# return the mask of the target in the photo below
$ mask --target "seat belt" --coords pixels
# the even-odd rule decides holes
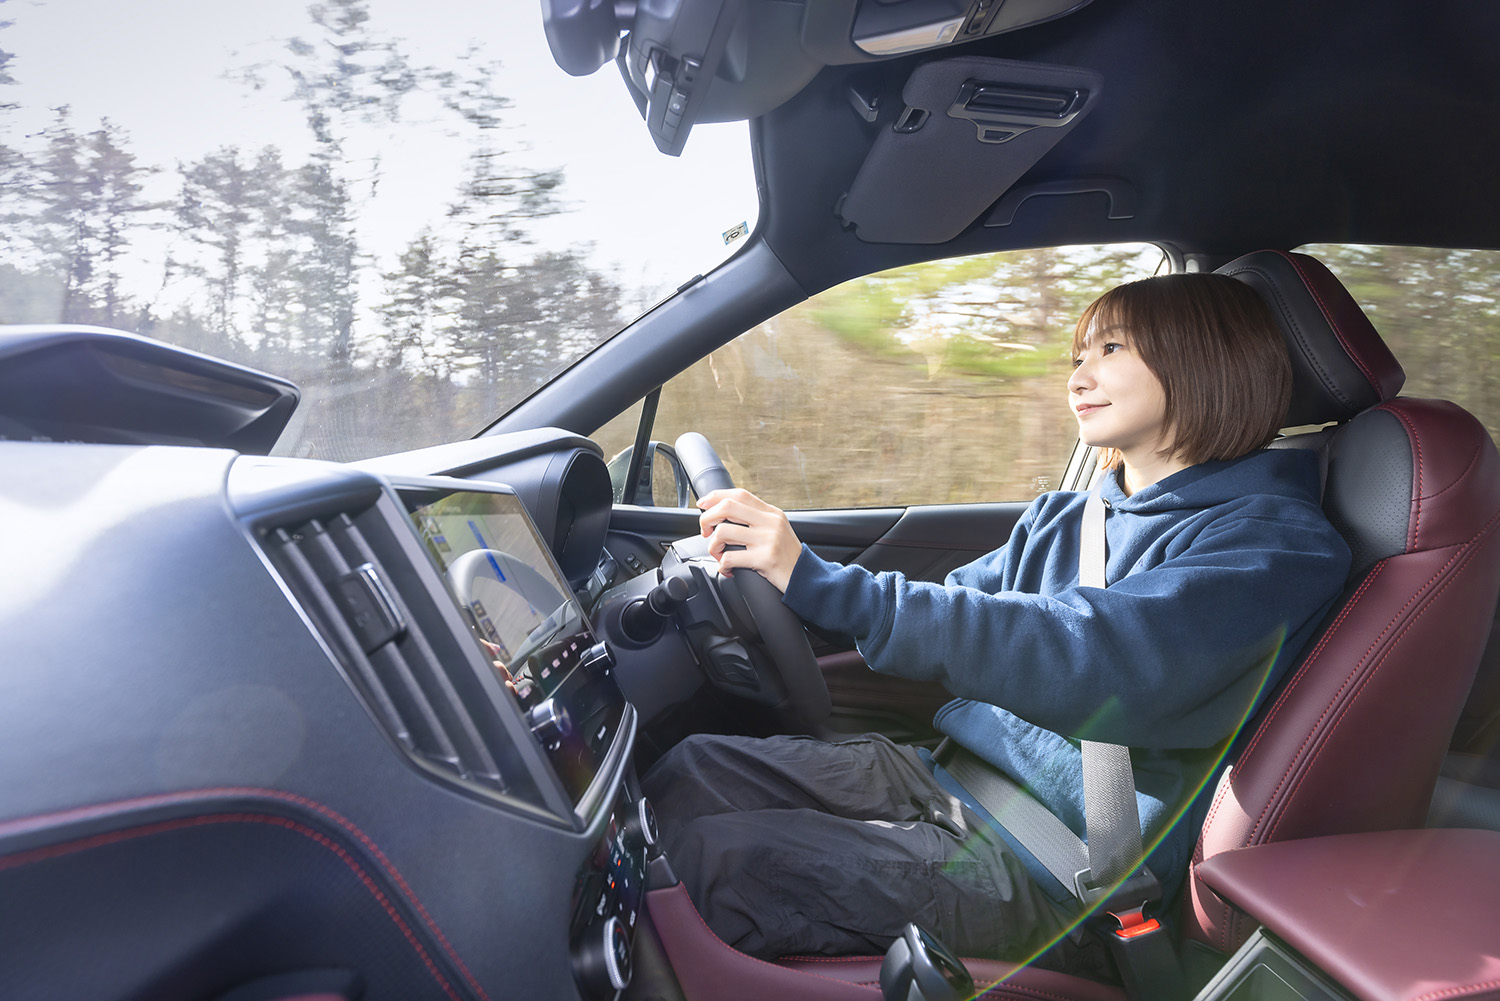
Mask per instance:
[[[1138,806],[1128,747],[1082,739],[1080,746],[1082,755],[1084,810],[1091,874],[1087,880],[1092,887],[1101,889],[1114,885],[1140,865],[1143,857]],[[1099,484],[1095,484],[1088,496],[1083,512],[1079,567],[1079,585],[1106,589],[1107,541],[1105,531],[1105,505]]]
[[[958,745],[940,764],[1061,886],[1085,904],[1090,906],[1141,864],[1143,853],[1138,809],[1128,747],[1086,740],[1081,741],[1084,810],[1087,844],[1043,805],[995,767]],[[1106,588],[1105,502],[1097,485],[1088,496],[1083,513],[1079,569],[1080,586]]]
[[[1138,807],[1128,747],[1086,740],[1080,741],[1083,771],[1084,819],[1087,845],[1046,808],[997,769],[958,745],[941,767],[992,816],[1005,832],[1089,909],[1098,904],[1101,921],[1092,922],[1106,941],[1132,1001],[1148,998],[1181,1001],[1189,993],[1170,937],[1156,919],[1146,917],[1145,908],[1161,900],[1160,881],[1144,866]],[[1106,588],[1105,503],[1097,483],[1085,502],[1081,531],[1079,586]]]

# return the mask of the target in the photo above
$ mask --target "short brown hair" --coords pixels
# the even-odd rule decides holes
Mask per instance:
[[[1163,386],[1170,453],[1190,464],[1239,457],[1266,446],[1282,427],[1291,397],[1291,368],[1283,337],[1268,307],[1248,285],[1225,275],[1207,273],[1157,276],[1123,284],[1107,292],[1084,311],[1075,330],[1072,347],[1075,357],[1085,349],[1091,330],[1124,329],[1130,346]],[[1119,464],[1120,455],[1107,449],[1100,463],[1109,469]]]

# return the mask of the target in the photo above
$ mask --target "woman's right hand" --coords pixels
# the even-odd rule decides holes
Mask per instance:
[[[699,500],[701,534],[710,540],[709,552],[718,562],[721,572],[729,577],[736,568],[757,570],[783,594],[801,552],[801,545],[784,512],[744,489],[714,490]],[[733,545],[744,549],[729,549]]]

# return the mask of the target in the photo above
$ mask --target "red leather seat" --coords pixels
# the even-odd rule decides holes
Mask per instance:
[[[1439,768],[1483,651],[1500,589],[1500,456],[1480,422],[1452,403],[1397,397],[1405,375],[1357,304],[1327,269],[1306,255],[1266,251],[1248,255],[1218,269],[1256,288],[1278,317],[1293,359],[1294,389],[1286,426],[1336,425],[1283,440],[1281,446],[1314,448],[1325,458],[1325,511],[1349,543],[1355,560],[1343,597],[1297,667],[1267,702],[1213,795],[1194,862],[1234,848],[1320,835],[1422,827]],[[878,961],[866,958],[760,961],[739,953],[712,936],[679,886],[649,894],[651,914],[689,1000],[781,997],[836,1000],[878,997]],[[1046,971],[976,959],[972,969],[980,985],[1005,977],[982,996],[1082,1001],[1121,1001],[1120,989]],[[1255,924],[1229,906],[1193,874],[1183,897],[1183,938],[1228,954],[1252,932]]]
[[[1357,305],[1327,269],[1308,256],[1260,251],[1218,269],[1255,287],[1276,312],[1289,341],[1297,374],[1289,425],[1341,421],[1336,427],[1303,439],[1327,457],[1324,509],[1351,546],[1355,561],[1343,597],[1321,634],[1261,713],[1253,735],[1217,787],[1195,853],[1195,862],[1234,848],[1320,835],[1423,827],[1436,778],[1489,634],[1500,578],[1500,457],[1481,423],[1450,402],[1396,397],[1405,376]],[[1254,926],[1193,876],[1184,902],[1183,935],[1223,952],[1233,950]]]

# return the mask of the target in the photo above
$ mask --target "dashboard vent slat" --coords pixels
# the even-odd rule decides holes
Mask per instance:
[[[348,676],[398,743],[409,752],[443,772],[504,792],[503,776],[474,719],[392,574],[408,557],[397,548],[383,556],[368,536],[346,511],[325,519],[313,518],[267,533],[268,552],[297,598],[344,665]]]
[[[348,651],[358,650],[361,646],[348,626],[329,590],[321,584],[320,575],[304,553],[302,541],[283,529],[277,529],[271,537],[279,545],[274,552],[284,576],[304,608],[314,619],[320,629],[336,648],[345,651],[346,664],[357,675],[361,691],[393,736],[408,749],[414,749],[414,745],[400,713],[375,672],[373,664],[362,652],[357,656],[349,656]]]
[[[455,759],[468,777],[495,785],[499,784],[499,771],[474,722],[474,718],[463,710],[463,702],[428,639],[420,630],[411,630],[408,634],[416,663],[432,666],[416,676],[426,681],[426,688],[443,721],[444,732],[455,747]],[[346,543],[358,557],[372,564],[378,557],[349,515],[341,515],[333,524],[342,543]],[[390,591],[390,597],[401,617],[411,622],[411,612],[398,591]],[[393,656],[402,656],[401,648],[393,646]]]

